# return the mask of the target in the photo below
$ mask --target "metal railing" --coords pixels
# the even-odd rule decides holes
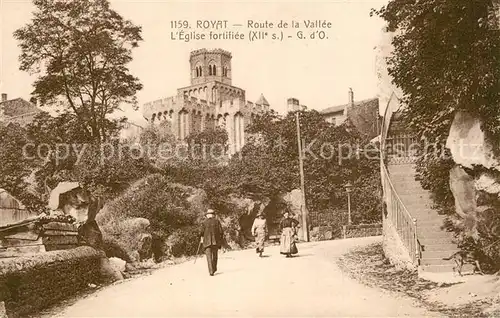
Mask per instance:
[[[385,111],[381,132],[381,161],[380,165],[381,169],[381,179],[383,191],[383,197],[387,210],[387,220],[390,221],[395,228],[402,242],[406,248],[414,265],[419,265],[421,250],[417,234],[417,220],[413,218],[403,203],[396,190],[392,182],[386,166],[386,160],[391,153],[387,154],[386,142],[394,143],[395,138],[388,138],[389,127],[393,113],[399,109],[399,101],[393,93],[390,99]],[[407,157],[410,158],[409,153],[406,153]],[[405,143],[408,141],[402,141]]]

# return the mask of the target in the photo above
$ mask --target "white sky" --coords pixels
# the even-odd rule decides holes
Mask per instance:
[[[201,48],[221,48],[232,52],[232,84],[246,90],[247,100],[255,102],[262,92],[273,109],[284,113],[287,97],[299,98],[300,103],[317,110],[347,102],[349,86],[353,88],[356,100],[377,97],[377,78],[375,66],[375,47],[379,44],[383,22],[378,18],[368,16],[371,8],[380,8],[388,0],[314,1],[291,2],[279,1],[168,1],[111,0],[112,7],[126,18],[143,27],[143,41],[134,52],[134,59],[130,66],[131,72],[140,79],[145,88],[137,94],[140,104],[157,99],[175,95],[177,88],[189,85],[189,51]],[[170,40],[170,20],[186,19],[194,23],[200,19],[216,19],[229,20],[229,24],[244,24],[245,28],[232,28],[233,32],[240,29],[248,38],[247,19],[278,21],[325,19],[332,22],[328,40],[291,40],[280,42],[253,42],[232,40],[187,42]],[[29,0],[0,0],[1,49],[0,54],[0,92],[8,94],[9,99],[20,97],[29,99],[35,77],[19,70],[18,56],[20,52],[12,33],[30,20],[33,7]],[[290,28],[284,32],[295,33]]]

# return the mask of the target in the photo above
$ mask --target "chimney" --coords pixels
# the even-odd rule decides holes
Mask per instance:
[[[7,94],[6,93],[2,93],[1,96],[1,102],[3,102],[7,101]]]
[[[354,93],[352,89],[353,88],[349,88],[349,91],[348,96],[349,100],[348,104],[351,106],[354,106]]]

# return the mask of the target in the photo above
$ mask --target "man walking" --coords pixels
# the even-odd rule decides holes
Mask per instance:
[[[200,244],[203,244],[203,246],[207,259],[209,273],[212,277],[217,270],[218,251],[221,247],[223,243],[223,231],[221,223],[215,218],[215,213],[213,209],[208,209],[206,213],[206,219],[203,224],[200,233],[201,239]]]

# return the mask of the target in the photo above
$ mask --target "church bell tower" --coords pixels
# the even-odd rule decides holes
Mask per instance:
[[[209,50],[205,49],[202,49],[191,52],[190,59],[191,81],[191,85],[195,85],[213,81],[217,81],[228,85],[232,85],[231,76],[231,60],[232,58],[231,53],[221,49],[215,49]]]

